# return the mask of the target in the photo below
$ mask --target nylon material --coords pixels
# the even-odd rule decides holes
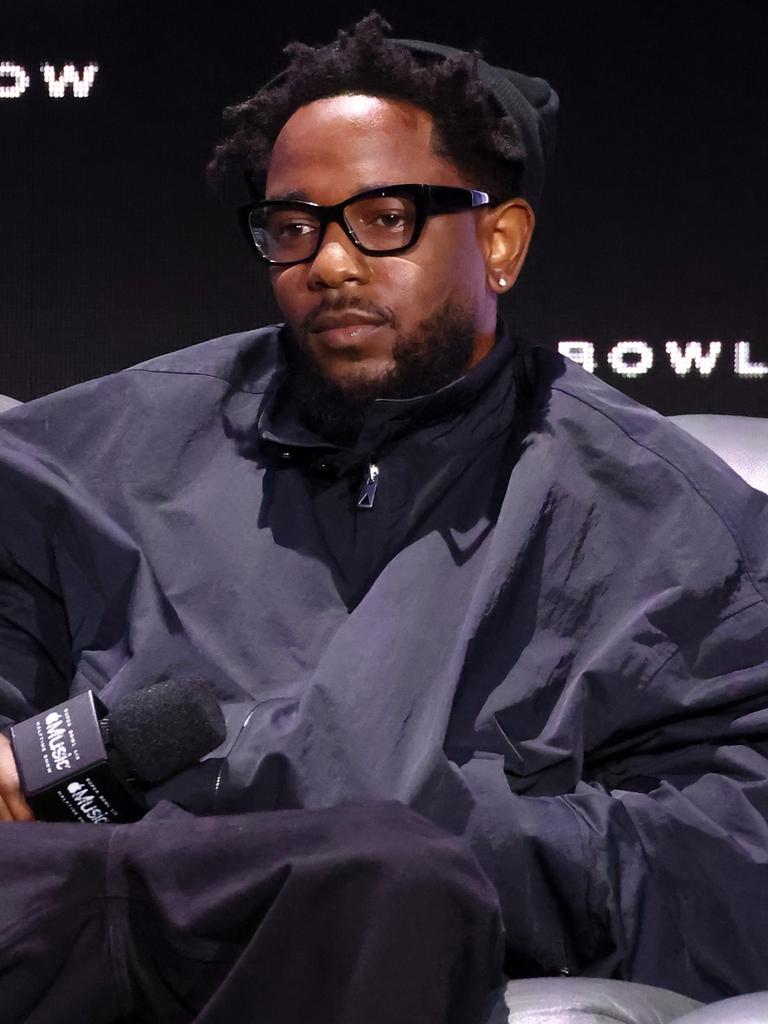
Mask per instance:
[[[0,567],[0,649],[6,652],[0,670],[6,677],[0,676],[0,708],[15,721],[31,716],[39,706],[56,704],[66,697],[68,680],[73,672],[68,629],[62,615],[61,606],[48,591],[36,585],[33,579],[14,566],[10,576],[6,567]],[[42,644],[40,634],[46,632],[46,643]]]
[[[182,403],[178,401],[178,387],[161,376],[157,386],[156,402],[165,405],[166,401],[163,391],[168,391],[167,405],[173,404],[173,420],[191,421],[190,430],[182,431],[168,424],[165,433],[161,433],[157,406],[147,410],[143,431],[134,430],[130,449],[115,452],[116,459],[123,464],[114,466],[124,483],[123,490],[124,508],[128,514],[144,513],[148,517],[159,514],[184,518],[201,499],[210,499],[205,486],[206,475],[214,474],[221,479],[223,486],[233,487],[232,500],[238,497],[238,471],[242,466],[233,445],[224,443],[218,396],[208,393],[211,389],[208,378],[203,379],[208,388],[190,388]],[[149,465],[143,454],[149,446],[154,450],[154,459]]]
[[[26,529],[16,539],[15,560],[42,585],[57,595],[63,590],[65,597],[70,596],[69,606],[78,608],[80,620],[88,619],[85,610],[91,600],[91,615],[95,619],[102,610],[99,601],[99,591],[109,591],[122,571],[131,579],[138,556],[131,541],[116,522],[105,514],[84,492],[60,486],[58,479],[51,479],[45,471],[39,469],[37,462],[29,460],[18,468],[26,477],[25,483],[33,482],[35,491],[39,485],[55,487],[54,494],[38,504],[34,500],[18,503],[21,511],[37,510],[40,536],[35,536],[29,531],[30,519],[26,518]],[[8,502],[0,511],[0,525],[9,544],[14,535],[11,529],[14,511],[12,504]],[[86,586],[78,585],[77,574],[82,574],[81,583],[87,582]],[[63,570],[59,564],[63,557],[66,564]],[[55,535],[54,544],[49,541],[51,533]],[[68,547],[74,549],[70,557]],[[104,556],[108,547],[109,557]]]
[[[20,579],[0,575],[0,633],[4,643],[29,656],[37,659],[38,664],[46,665],[63,684],[72,673],[69,630],[61,622],[61,605],[40,587],[36,587],[33,580],[28,578],[26,590]],[[38,638],[41,627],[47,631],[47,645],[43,645]]]
[[[131,375],[158,378],[159,374],[180,375],[186,379],[207,377],[223,381],[235,391],[253,394],[264,394],[267,376],[271,376],[279,351],[276,341],[276,331],[272,326],[259,329],[232,333],[203,341],[185,348],[143,361],[124,371]],[[137,386],[151,388],[155,385],[146,383]]]
[[[600,419],[606,419],[624,433],[631,445],[645,449],[670,468],[669,481],[682,479],[689,487],[689,496],[696,495],[705,502],[730,534],[730,543],[742,556],[746,576],[764,601],[768,603],[768,496],[752,489],[732,470],[701,444],[690,445],[687,433],[676,426],[670,431],[668,423],[612,388],[603,388],[601,380],[577,367],[569,367],[571,380],[553,381],[552,388],[580,405],[583,415],[588,408],[595,417],[594,424],[598,428]],[[540,362],[545,362],[548,357],[539,355]]]
[[[219,674],[244,681],[252,694],[267,684],[280,690],[295,689],[346,614],[322,562],[309,551],[293,551],[294,541],[307,541],[307,530],[298,536],[300,523],[289,499],[280,505],[292,510],[272,526],[270,510],[274,496],[262,508],[262,523],[243,530],[243,510],[260,508],[260,478],[256,473],[247,475],[248,489],[232,501],[232,491],[209,493],[208,500],[191,509],[186,523],[163,529],[156,523],[159,534],[152,542],[159,585],[172,600],[184,632],[208,659],[221,667]],[[296,591],[272,587],[273,600],[253,604],[262,585],[288,576],[296,580]],[[226,609],[231,624],[227,631],[212,630],[208,611],[212,605]],[[217,525],[214,539],[199,524],[213,521]],[[225,576],[216,568],[223,563],[233,567]],[[205,555],[205,559],[187,557],[190,551]]]
[[[713,703],[726,697],[727,693],[715,677],[732,672],[750,671],[750,651],[753,644],[759,649],[768,651],[768,629],[762,601],[756,601],[751,587],[741,587],[742,593],[734,591],[731,608],[727,617],[729,636],[719,639],[711,633],[706,634],[699,643],[692,646],[685,645],[680,649],[689,670],[705,681],[711,681],[711,690],[702,684],[701,690],[695,688],[691,690],[690,697],[695,703],[705,702],[708,694]]]
[[[405,801],[414,784],[411,775],[413,762],[421,762],[423,747],[441,746],[450,712],[451,696],[442,683],[452,673],[445,661],[453,655],[452,639],[460,629],[467,598],[462,599],[478,570],[477,563],[464,568],[465,585],[454,578],[456,571],[438,537],[426,537],[406,555],[399,556],[371,588],[365,600],[351,615],[331,640],[315,671],[301,704],[294,730],[268,742],[298,763],[311,763],[315,742],[328,751],[314,766],[312,776],[306,780],[304,796],[314,807],[338,791],[339,784],[355,779],[355,794],[377,795],[385,791]],[[431,626],[433,645],[403,643],[398,622],[417,624],[422,605],[420,588],[416,584],[428,563],[437,594],[449,592],[439,580],[449,583],[453,598],[447,602],[441,621]],[[376,722],[376,744],[370,744],[369,728]],[[395,688],[383,681],[400,678],[404,685]],[[254,766],[253,747],[246,761]],[[369,642],[362,648],[358,638],[365,636]],[[397,619],[393,620],[391,610],[397,608]]]
[[[55,522],[61,507],[56,490],[58,478],[52,476],[44,469],[40,473],[35,462],[29,458],[24,459],[9,445],[6,450],[5,431],[0,423],[0,437],[3,448],[3,456],[0,460],[0,493],[19,497],[18,504],[4,500],[0,506],[3,551],[11,555],[11,560],[17,568],[11,571],[16,573],[20,569],[30,574],[38,584],[56,592],[59,584],[52,555],[51,535],[46,535],[46,526],[51,522]],[[46,486],[51,486],[51,493],[47,493]]]
[[[518,629],[524,613],[524,606],[529,603],[526,587],[536,594],[537,586],[536,581],[546,576],[543,570],[536,571],[529,561],[525,561],[519,557],[513,573],[500,557],[500,564],[507,570],[505,574],[504,593],[511,596],[514,602],[519,601],[520,607],[503,608],[502,595],[497,595],[494,605],[483,612],[483,624],[490,634],[498,635],[503,621],[507,621]],[[527,678],[532,681],[527,686],[536,686],[536,681],[547,675],[540,665],[525,665],[525,651],[519,663],[515,664],[517,655],[524,643],[515,641],[514,635],[507,630],[505,652],[509,659],[510,668],[514,665],[520,678]],[[498,670],[490,672],[488,665],[482,665],[473,682],[471,691],[476,698],[479,687],[486,693],[486,688],[496,693],[497,702],[503,703],[509,699]],[[548,756],[547,761],[559,761],[563,759],[563,748],[567,749],[567,742],[556,745],[554,757]],[[528,517],[536,522],[542,536],[547,536],[541,514]],[[532,692],[526,688],[524,697],[526,708]],[[508,545],[511,550],[521,551],[519,542]],[[514,702],[508,716],[512,722],[515,718]],[[499,615],[501,607],[502,611],[499,624],[494,622],[494,614]],[[523,457],[535,458],[536,454],[530,450]],[[493,553],[488,556],[489,564],[494,564]],[[535,627],[532,623],[526,631],[531,634]],[[487,644],[485,649],[492,652],[495,646]],[[535,763],[533,770],[542,769],[543,765]],[[533,541],[530,535],[526,540],[528,545]],[[544,649],[549,652],[553,649],[545,644]],[[551,571],[552,578],[557,578],[557,572]],[[519,516],[509,517],[514,522]],[[514,752],[518,757],[519,771],[519,752]],[[519,574],[519,584],[515,574]],[[562,687],[562,676],[559,683]],[[542,556],[536,556],[540,561]]]
[[[482,689],[477,685],[465,686],[462,693],[463,701],[455,706],[455,712],[480,728],[485,722],[493,721],[502,729],[507,743],[512,745],[535,738],[541,734],[562,695],[562,680],[569,676],[575,653],[575,646],[571,639],[543,629],[548,641],[546,645],[547,659],[540,658],[535,664],[531,661],[532,650],[529,646],[500,679],[488,680],[488,673],[498,661],[491,650],[482,646],[482,634],[476,634],[477,654],[472,650],[468,653],[467,668],[476,674],[478,683],[481,679],[485,684]],[[531,681],[527,697],[515,692],[515,684],[509,673],[514,668]],[[473,653],[478,664],[472,662]]]
[[[765,713],[766,671],[762,666],[756,671],[754,667],[745,664],[749,654],[749,643],[746,647],[740,642],[734,642],[731,652],[724,651],[729,656],[715,664],[700,668],[701,658],[697,662],[696,682],[679,695],[669,694],[669,716],[685,714],[685,719],[676,723],[681,740],[684,736],[683,730],[696,722],[696,713],[709,715],[711,734],[714,739],[731,737],[736,738],[744,734],[744,730],[754,730],[753,735],[757,736],[763,731],[768,718]],[[734,718],[730,705],[735,688],[740,693],[739,716]],[[762,629],[756,639],[761,640],[766,631]],[[728,661],[738,663],[730,669]],[[715,723],[722,723],[719,729],[715,729]],[[691,663],[686,659],[686,668]]]
[[[600,514],[591,513],[593,521],[587,522],[588,512],[578,507],[568,493],[558,494],[557,508],[559,513],[574,503],[574,518],[586,529],[591,526],[592,558],[587,570],[596,584],[601,576],[612,587],[631,587],[650,596],[657,594],[660,615],[665,605],[674,606],[676,598],[692,601],[698,596],[703,607],[707,599],[721,600],[721,611],[731,600],[729,589],[739,587],[742,568],[721,521],[706,508],[696,508],[700,501],[680,477],[672,476],[644,449],[631,448],[628,453],[619,449],[611,453],[609,444],[604,452],[596,452],[579,467],[569,469],[567,477],[572,488],[582,473],[591,481],[598,476],[594,494],[597,501],[602,488],[610,489],[612,496],[610,509],[600,499]],[[724,555],[710,563],[701,559],[701,550],[720,548]],[[658,557],[658,544],[661,537],[671,556],[662,562]],[[621,572],[631,549],[632,573]],[[662,622],[659,628],[680,630],[680,625]],[[651,511],[654,524],[653,534],[645,527]],[[691,535],[691,518],[696,518],[695,547]],[[615,479],[624,480],[622,485],[616,487]],[[724,564],[726,558],[730,558],[730,567]],[[593,461],[601,468],[593,469]]]
[[[531,729],[528,738],[536,740],[545,726],[541,720],[537,729],[530,720],[531,713],[538,705],[542,686],[551,679],[552,699],[544,719],[555,734],[559,721],[548,716],[559,701],[564,719],[574,720],[568,705],[571,700],[580,701],[580,691],[586,684],[595,696],[590,701],[590,746],[604,739],[607,728],[616,729],[615,721],[604,728],[602,706],[609,707],[617,676],[631,689],[639,689],[673,649],[659,631],[646,630],[641,609],[636,622],[629,612],[626,622],[606,620],[599,604],[594,605],[593,621],[578,613],[593,611],[591,597],[596,588],[601,593],[604,583],[590,586],[595,570],[584,565],[582,573],[572,571],[574,566],[548,562],[551,547],[548,528],[556,503],[548,496],[543,499],[544,513],[509,508],[509,518],[537,524],[524,540],[508,543],[517,556],[513,567],[504,554],[492,553],[489,558],[492,572],[498,569],[503,578],[501,589],[484,612],[475,647],[487,655],[473,677],[473,695],[494,693],[494,705],[509,708],[499,719],[504,727],[508,722],[513,736],[521,702],[524,706],[522,730]],[[499,653],[488,640],[504,631],[505,643]],[[522,456],[519,472],[528,460],[539,461],[533,447]],[[517,701],[514,691],[520,678],[528,680]],[[580,637],[590,635],[590,645],[580,645]],[[566,495],[562,500],[567,510],[569,502]],[[574,609],[569,616],[562,607]],[[530,645],[533,635],[540,642]],[[507,497],[513,502],[516,491]]]
[[[766,666],[760,665],[716,678],[690,676],[689,668],[677,651],[663,666],[654,680],[640,695],[643,699],[636,707],[627,707],[628,720],[634,723],[633,732],[606,746],[598,755],[606,758],[618,756],[631,774],[645,775],[644,762],[655,764],[657,773],[672,771],[676,758],[685,760],[691,747],[704,738],[708,744],[744,742],[758,743],[765,737],[768,724],[765,695]],[[745,653],[752,649],[747,637]],[[604,764],[598,771],[613,770]],[[633,758],[633,751],[644,751]]]
[[[109,686],[118,688],[132,677],[134,687],[139,679],[154,681],[169,670],[185,652],[185,642],[182,638],[179,620],[171,604],[160,591],[156,581],[145,564],[141,564],[133,584],[127,581],[100,610],[93,596],[89,609],[90,617],[82,626],[78,659],[85,657],[90,676],[96,672]],[[118,624],[123,613],[127,625],[124,634],[120,636]]]
[[[667,517],[679,517],[679,509],[674,502],[685,490],[683,481],[670,480],[665,468],[659,465],[658,460],[637,445],[627,449],[624,439],[615,435],[604,447],[584,441],[586,459],[584,465],[575,471],[586,470],[594,493],[598,496],[605,487],[610,487],[615,499],[612,508],[619,520],[643,518],[652,512],[666,521]],[[562,424],[570,432],[575,430],[572,422]],[[659,500],[662,495],[665,500],[662,505]],[[586,432],[593,435],[592,431],[587,428]]]
[[[692,460],[686,478],[701,497],[713,510],[729,533],[731,542],[740,555],[739,563],[745,573],[747,580],[764,602],[768,602],[768,495],[751,489],[733,470],[718,458],[712,460],[710,451],[704,448],[697,460]]]
[[[255,529],[244,538],[252,550],[243,550],[241,557],[245,564],[258,565],[260,574],[264,579],[281,578],[287,573],[293,573],[305,585],[297,587],[298,595],[291,590],[284,607],[279,589],[273,603],[287,624],[303,621],[305,629],[326,618],[340,623],[345,616],[356,581],[353,574],[357,518],[350,514],[353,503],[353,493],[348,480],[342,479],[321,489],[294,469],[278,470],[268,467],[264,475],[264,499],[258,514],[258,533]],[[244,594],[254,586],[250,573],[245,583]],[[229,515],[238,516],[235,505]]]
[[[694,661],[701,641],[701,622],[709,622],[714,626],[725,616],[733,614],[734,597],[740,587],[740,580],[735,568],[728,566],[725,575],[718,581],[702,581],[703,585],[695,590],[681,586],[666,587],[654,595],[653,604],[647,614],[649,624],[665,634],[679,648],[688,650],[688,660]],[[693,560],[693,552],[687,552],[680,561]]]
[[[661,681],[656,704],[648,700],[648,687],[653,685],[657,674],[677,651],[672,641],[664,631],[653,626],[655,595],[644,605],[631,593],[625,598],[625,605],[634,600],[638,607],[628,607],[625,615],[614,615],[611,620],[599,615],[594,622],[573,624],[567,633],[572,639],[575,650],[568,682],[562,684],[561,707],[567,711],[569,701],[583,699],[588,712],[582,717],[586,728],[585,749],[593,753],[620,742],[622,731],[630,728],[638,735],[660,716],[664,701],[679,700],[679,693]],[[620,711],[614,700],[617,679],[622,679],[622,698]],[[555,604],[558,596],[546,594],[544,603]],[[590,645],[579,644],[579,637],[590,636]]]
[[[34,669],[33,662],[25,657],[26,652],[22,652],[22,658],[11,647],[9,660],[13,659],[14,667],[18,666],[18,672],[14,672],[13,682],[4,676],[0,676],[0,702],[5,713],[0,716],[0,730],[4,731],[16,723],[34,715],[42,702],[52,706],[61,699],[65,699],[67,694],[64,689],[58,692],[51,686],[47,691],[41,679],[36,685],[27,686],[28,669]]]
[[[33,623],[27,624],[0,619],[0,641],[4,647],[15,660],[13,679],[13,684],[7,683],[10,692],[16,689],[27,694],[33,702],[38,698],[49,699],[52,692],[66,692],[68,684],[67,673],[46,651],[42,650],[38,639],[33,632]]]
[[[126,635],[127,612],[141,573],[139,558],[132,559],[128,552],[123,553],[123,566],[119,554],[115,552],[113,588],[111,595],[100,579],[100,573],[96,566],[105,551],[88,550],[76,541],[68,546],[66,540],[56,550],[57,571],[63,581],[61,589],[64,607],[67,611],[67,623],[73,657],[76,661],[84,654],[104,650],[106,663],[99,673],[109,678],[116,674],[131,654],[132,645],[130,632]],[[124,577],[120,581],[121,569]]]
[[[765,780],[765,757],[736,747],[726,748],[710,748],[707,769],[703,771],[690,757],[688,777],[671,775],[671,782],[666,779],[659,782],[655,796],[656,806],[664,809],[669,816],[695,828],[701,835],[717,841],[718,857],[742,857],[756,867],[768,863],[766,812],[768,808],[768,785]],[[748,774],[744,762],[752,760],[751,770]],[[744,784],[744,775],[752,774],[753,780]],[[707,860],[702,860],[701,870],[708,871]],[[737,884],[738,875],[727,883]],[[717,819],[712,816],[712,809],[717,810]],[[731,777],[724,777],[718,773],[729,773]],[[754,775],[758,769],[761,776]]]
[[[449,459],[441,466],[429,468],[428,458],[411,460],[401,456],[393,460],[396,469],[402,468],[403,496],[411,496],[410,507],[405,499],[402,503],[402,546],[413,543],[430,528],[440,530],[457,564],[475,554],[497,520],[504,491],[504,470],[508,473],[516,454],[505,451],[496,443],[491,443],[478,455],[468,460],[465,456]],[[474,497],[472,502],[456,504],[450,501],[450,491],[460,477]],[[441,514],[442,502],[451,508],[450,515]]]
[[[607,791],[624,790],[642,793],[656,792],[664,781],[680,790],[708,773],[719,772],[732,776],[747,790],[753,782],[762,783],[767,751],[765,741],[753,740],[755,750],[739,744],[738,740],[728,741],[686,742],[664,730],[660,730],[646,743],[637,742],[635,746],[642,746],[642,753],[616,754],[597,763],[587,762],[585,777],[591,784],[602,786]],[[679,749],[674,749],[675,743],[680,744]]]
[[[509,386],[510,360],[477,392],[455,436],[452,488],[446,458],[423,442],[435,425],[406,431],[386,458],[368,534],[344,503],[346,480],[316,485],[299,465],[276,470],[251,448],[259,399],[222,401],[218,376],[207,384],[200,364],[269,390],[265,351],[274,349],[275,331],[218,342],[132,372],[131,388],[142,392],[142,432],[131,432],[131,402],[124,403],[108,457],[78,452],[94,488],[71,488],[40,465],[71,450],[66,439],[46,434],[44,457],[29,448],[0,516],[13,557],[40,566],[52,593],[58,587],[56,566],[41,558],[37,535],[65,526],[58,561],[69,617],[89,623],[88,679],[103,675],[109,700],[154,681],[160,673],[210,678],[223,700],[261,705],[220,765],[214,757],[168,787],[163,795],[185,802],[198,787],[198,805],[211,807],[220,769],[220,807],[229,810],[321,805],[380,794],[415,804],[471,837],[494,873],[505,876],[503,901],[506,918],[515,917],[521,957],[531,940],[541,963],[559,969],[564,921],[584,941],[578,963],[593,955],[596,969],[647,976],[681,969],[691,992],[711,990],[706,952],[693,913],[684,918],[691,958],[680,967],[681,944],[658,907],[669,902],[668,887],[685,882],[685,864],[650,872],[644,858],[673,856],[671,832],[683,828],[687,853],[696,852],[697,823],[659,806],[654,766],[683,781],[715,770],[750,788],[744,799],[764,807],[759,762],[736,750],[707,755],[707,738],[723,729],[734,741],[762,742],[768,612],[746,576],[718,510],[758,509],[744,488],[732,492],[720,470],[709,471],[696,444],[554,355],[535,356],[539,377],[524,450],[501,436],[476,457],[470,444],[499,425],[487,417]],[[131,508],[120,475],[161,454],[151,444],[153,416],[166,452],[181,450],[188,466],[199,466],[199,481],[181,489],[190,514],[157,515],[157,507]],[[53,399],[71,419],[88,412],[79,402],[99,405],[98,422],[106,422],[116,394],[113,378]],[[762,967],[740,949],[720,947],[721,995],[757,978]],[[516,796],[570,788],[604,821],[605,844],[560,810],[560,796]],[[199,396],[186,409],[199,409],[214,438],[167,416],[174,387]],[[758,875],[745,869],[739,903],[747,935],[759,925],[749,897]],[[13,681],[23,662],[13,647],[0,648],[0,673]],[[719,862],[708,845],[696,854],[709,859],[712,871],[741,877],[742,861]],[[631,799],[647,801],[631,830],[616,810]],[[17,411],[12,420],[43,422],[46,399]],[[522,815],[531,831],[531,849],[513,850]],[[698,612],[687,627],[678,609],[693,594]],[[19,443],[0,448],[0,465],[18,460]],[[24,606],[9,608],[10,627],[23,631]],[[399,471],[418,449],[420,479]],[[702,478],[717,499],[708,506],[692,483]],[[638,794],[613,795],[607,790],[624,777]],[[630,480],[613,481],[623,459],[636,468]],[[671,435],[666,455],[655,456],[637,438],[663,448],[665,431]],[[502,457],[497,477],[483,481],[482,467]],[[525,899],[542,901],[535,914],[516,916]],[[595,488],[594,464],[602,458],[604,487]],[[30,501],[43,510],[27,532]],[[66,475],[84,480],[84,466],[67,466]],[[678,657],[670,634],[691,644]],[[219,425],[212,410],[241,416]],[[713,820],[728,820],[723,807],[709,808]],[[580,771],[597,783],[585,796]],[[4,419],[0,436],[7,437],[17,428]],[[765,527],[752,523],[754,547]],[[630,915],[626,937],[618,917]]]
[[[535,780],[546,793],[548,785],[561,785],[568,780],[575,782],[581,767],[582,715],[584,704],[590,708],[586,720],[589,731],[588,744],[592,748],[621,726],[610,701],[617,677],[623,679],[625,687],[640,690],[643,676],[652,674],[656,666],[669,655],[669,644],[660,645],[654,659],[627,648],[626,635],[632,635],[631,629],[609,638],[617,651],[613,666],[607,660],[611,652],[600,648],[586,655],[587,665],[578,665],[578,630],[573,630],[568,640],[542,628],[537,630],[541,643],[527,646],[515,643],[514,634],[508,629],[503,653],[498,654],[491,643],[485,645],[486,658],[474,666],[470,656],[464,670],[466,692],[471,695],[471,712],[462,706],[460,692],[454,710],[450,749],[454,749],[460,722],[471,723],[484,694],[490,692],[493,705],[501,708],[494,714],[498,723],[520,739],[505,751],[510,770],[521,776],[535,775],[557,765],[559,771],[550,777]],[[518,623],[523,609],[513,606],[501,610],[499,624],[489,617],[485,625],[491,635],[498,635],[501,622]],[[524,607],[526,594],[515,589],[513,576],[509,592]],[[552,695],[548,706],[541,703],[541,693],[547,682]],[[599,674],[589,669],[589,662],[602,660],[607,665]],[[479,730],[474,740],[487,749],[488,735]],[[510,656],[511,663],[506,670],[499,667],[499,659]],[[527,680],[525,689],[518,688],[520,679]],[[471,745],[471,740],[464,738],[463,746]]]
[[[744,549],[747,553],[745,560],[749,566],[750,579],[764,601],[768,601],[768,545],[765,540],[768,529],[768,494],[753,489],[741,507],[733,510],[728,508],[725,514],[735,536],[740,538]],[[754,528],[755,523],[761,524],[761,528]]]
[[[88,478],[93,465],[108,457],[122,437],[124,428],[134,431],[140,428],[134,421],[135,402],[138,396],[133,395],[128,375],[118,373],[102,379],[85,382],[29,403],[23,407],[25,414],[12,428],[14,436],[23,440],[27,454],[53,474],[77,488],[80,482]],[[71,415],[74,402],[90,406],[93,411],[87,419]],[[106,381],[113,403],[103,407],[98,400]],[[82,459],[84,452],[89,452],[90,458]],[[54,455],[49,461],[46,457],[49,451]]]
[[[461,776],[469,787],[476,806],[470,824],[469,836],[479,835],[478,858],[500,892],[508,950],[506,969],[513,976],[522,976],[536,963],[536,973],[557,973],[564,968],[573,969],[579,961],[577,949],[568,949],[566,935],[581,944],[587,956],[594,952],[594,938],[585,934],[582,924],[586,903],[586,863],[579,833],[574,831],[571,813],[558,799],[518,797],[508,792],[501,759],[476,758],[463,767]]]
[[[655,983],[669,988],[674,977],[676,990],[706,1001],[755,987],[747,979],[760,977],[764,962],[764,949],[745,924],[741,910],[749,905],[752,921],[765,920],[768,904],[762,865],[764,857],[757,864],[738,845],[726,842],[720,824],[710,820],[705,778],[687,788],[683,795],[664,783],[656,801],[636,794],[622,795],[622,801],[648,848],[648,861],[654,869],[646,874],[646,885],[651,891],[641,912],[634,912],[632,904],[622,901],[622,908],[635,925],[634,959],[645,964],[636,980],[656,979]],[[675,960],[674,972],[658,952],[669,947],[675,933],[686,954]],[[722,946],[711,938],[718,935],[728,936],[730,969],[728,985],[722,984]],[[768,844],[768,829],[762,820],[763,852]],[[663,928],[653,928],[654,920],[663,916]],[[708,809],[698,808],[697,795]]]
[[[628,964],[655,960],[662,949],[672,956],[671,947],[675,946],[675,926],[664,900],[659,900],[654,890],[653,879],[655,868],[652,838],[639,829],[619,793],[611,794],[582,782],[576,788],[575,793],[558,798],[574,817],[586,854],[583,861],[590,866],[584,877],[587,918],[595,929],[594,940],[598,959],[611,964],[610,977],[629,978]],[[648,951],[641,950],[640,921],[646,930]],[[678,944],[674,954],[680,957],[684,947]],[[657,817],[650,822],[651,832],[657,825]],[[633,972],[632,980],[646,980]]]

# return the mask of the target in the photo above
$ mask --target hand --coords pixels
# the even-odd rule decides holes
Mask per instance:
[[[34,816],[21,791],[17,769],[10,741],[4,736],[0,734],[0,822],[17,821],[34,821]]]

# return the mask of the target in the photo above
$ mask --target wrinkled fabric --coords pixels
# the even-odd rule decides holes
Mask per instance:
[[[224,705],[229,738],[212,756],[153,792],[199,814],[336,806],[347,801],[396,799],[468,842],[498,890],[506,929],[507,971],[514,976],[568,972],[654,983],[705,1001],[768,986],[768,945],[763,937],[768,894],[768,497],[752,490],[706,449],[674,426],[558,356],[501,338],[489,356],[461,380],[427,398],[376,402],[354,450],[335,450],[297,424],[285,393],[279,331],[269,328],[209,342],[21,406],[0,418],[0,677],[0,711],[8,723],[90,687],[108,703],[165,675],[211,681]],[[357,507],[371,461],[380,469],[373,509]]]
[[[477,1024],[500,977],[501,929],[495,891],[463,843],[395,802],[319,810],[195,818],[172,806],[160,804],[141,822],[130,825],[5,823],[0,846],[3,898],[0,908],[0,1005],[4,1024],[255,1024],[360,1024]]]

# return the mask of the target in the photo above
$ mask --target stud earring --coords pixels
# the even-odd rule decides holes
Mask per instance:
[[[498,280],[498,284],[501,288],[506,287],[507,283],[506,279],[503,277],[499,277]]]

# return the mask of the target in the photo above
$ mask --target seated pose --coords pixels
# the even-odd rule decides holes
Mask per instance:
[[[513,287],[527,254],[558,102],[549,85],[433,44],[391,40],[375,14],[326,47],[291,46],[288,70],[230,113],[231,133],[214,154],[212,177],[248,188],[241,225],[270,278],[284,323],[206,342],[13,409],[0,418],[0,721],[6,728],[83,690],[96,690],[107,706],[163,678],[211,684],[224,711],[228,739],[214,752],[149,792],[150,814],[134,825],[31,824],[7,739],[0,737],[1,847],[0,990],[4,1021],[475,1021],[500,975],[584,974],[663,985],[704,1001],[768,986],[763,930],[768,892],[768,502],[681,430],[561,357],[512,337],[497,315],[497,298]]]

